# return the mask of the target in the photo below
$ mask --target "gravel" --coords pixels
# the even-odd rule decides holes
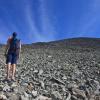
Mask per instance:
[[[41,42],[33,44],[22,45],[22,50],[21,57],[18,62],[16,72],[16,82],[8,82],[10,83],[4,82],[4,81],[6,74],[6,67],[4,53],[5,46],[3,45],[1,46],[0,51],[0,100],[100,100],[100,45],[97,43],[100,43],[100,40],[96,39],[81,38],[77,39],[65,40],[45,43],[41,43]]]

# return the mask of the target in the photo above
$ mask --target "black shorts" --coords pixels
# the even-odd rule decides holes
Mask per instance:
[[[6,64],[11,63],[12,64],[16,64],[17,62],[17,58],[18,58],[16,54],[14,53],[10,53],[7,55]]]

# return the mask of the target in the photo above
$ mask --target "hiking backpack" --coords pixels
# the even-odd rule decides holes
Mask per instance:
[[[20,44],[20,40],[19,40],[15,38],[16,39],[12,38],[10,41],[10,45],[9,50],[10,53],[14,53],[19,54]]]

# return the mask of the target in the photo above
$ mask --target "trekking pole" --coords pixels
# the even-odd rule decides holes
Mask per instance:
[[[23,63],[23,59],[21,55],[20,53],[18,61],[18,65],[21,65]],[[22,59],[21,60],[21,58],[22,58]]]

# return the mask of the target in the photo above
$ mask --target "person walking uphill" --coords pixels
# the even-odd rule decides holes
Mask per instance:
[[[7,40],[7,44],[5,54],[6,58],[7,70],[7,80],[10,80],[10,79],[11,78],[11,81],[12,80],[15,81],[15,77],[16,67],[17,61],[19,58],[21,50],[21,43],[19,39],[17,39],[17,34],[15,31],[12,35],[12,37],[11,37]],[[11,69],[11,72],[13,73],[11,73],[10,72]],[[10,76],[10,74],[12,75],[11,76],[11,77]]]

